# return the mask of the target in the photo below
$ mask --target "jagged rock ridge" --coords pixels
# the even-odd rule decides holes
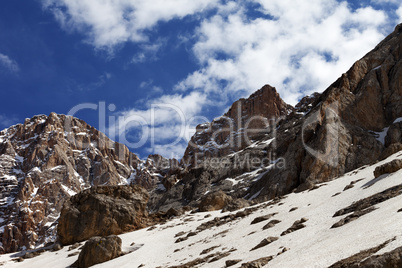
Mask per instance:
[[[212,157],[221,157],[243,149],[251,144],[253,140],[262,138],[266,133],[265,129],[271,125],[281,117],[287,115],[295,109],[283,101],[280,97],[275,88],[265,85],[246,99],[242,98],[232,104],[231,108],[221,117],[215,119],[211,122],[198,125],[195,133],[192,137],[188,147],[186,149],[182,160],[182,164],[192,167],[196,165],[197,160],[202,160]],[[259,130],[254,133],[253,130]]]
[[[103,134],[83,121],[73,117],[52,113],[48,116],[42,115],[25,120],[24,124],[18,124],[0,132],[0,235],[1,241],[0,253],[11,252],[25,248],[33,248],[54,241],[56,232],[57,222],[63,203],[71,196],[89,187],[101,185],[139,184],[149,188],[154,188],[163,176],[157,172],[161,171],[155,167],[152,161],[142,161],[125,146],[112,141]]]
[[[170,207],[186,205],[197,206],[206,193],[221,190],[233,197],[262,201],[286,194],[294,190],[300,191],[313,188],[315,184],[330,180],[358,167],[380,160],[402,149],[402,37],[402,24],[374,49],[357,62],[322,94],[314,94],[305,98],[293,109],[286,109],[290,113],[276,121],[273,127],[266,127],[262,136],[256,138],[251,145],[231,151],[223,150],[215,144],[215,148],[207,150],[210,154],[189,171],[183,178],[153,204],[154,208],[166,209]],[[201,125],[192,139],[193,142],[201,141],[201,150],[206,148],[204,143],[212,134],[203,134],[214,130],[215,121],[210,124]],[[193,149],[193,144],[189,144],[184,157],[194,155],[199,149]],[[212,163],[207,158],[214,158]],[[237,132],[233,136],[241,134]]]

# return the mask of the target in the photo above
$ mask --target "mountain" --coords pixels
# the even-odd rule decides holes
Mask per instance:
[[[156,217],[180,217],[155,231],[149,230],[122,236],[127,250],[142,249],[151,254],[148,246],[168,252],[174,248],[179,251],[156,258],[151,266],[185,263],[192,260],[184,254],[195,255],[191,247],[208,251],[202,244],[210,244],[211,240],[222,241],[221,253],[210,258],[233,256],[247,262],[262,255],[251,253],[247,243],[235,253],[228,246],[249,236],[241,230],[259,233],[254,228],[246,228],[249,215],[260,216],[276,213],[281,216],[280,234],[296,231],[299,227],[312,225],[301,237],[319,232],[318,240],[300,240],[312,246],[316,242],[323,247],[331,242],[330,236],[346,235],[325,229],[335,224],[342,225],[368,213],[372,224],[382,216],[397,220],[396,211],[388,209],[379,209],[378,213],[372,212],[377,206],[365,206],[373,200],[362,199],[364,209],[353,208],[352,202],[377,194],[374,199],[386,201],[378,195],[392,196],[388,199],[396,200],[400,190],[395,182],[400,176],[400,162],[386,164],[401,157],[398,153],[402,148],[402,23],[373,50],[367,54],[321,94],[316,93],[305,97],[294,108],[286,104],[273,87],[266,85],[246,99],[240,99],[221,117],[198,126],[180,163],[176,160],[154,155],[143,161],[121,144],[111,141],[102,133],[77,118],[53,113],[34,117],[0,132],[0,222],[1,254],[46,246],[56,241],[58,220],[63,220],[62,230],[72,230],[60,215],[64,204],[76,204],[80,207],[81,198],[95,191],[111,208],[114,199],[101,195],[105,192],[118,192],[120,197],[126,191],[97,189],[103,185],[113,186],[138,184],[146,188],[150,197],[146,207]],[[361,239],[358,245],[328,260],[338,261],[359,250],[378,245],[378,236],[371,244]],[[191,244],[184,243],[183,247],[175,248],[173,239],[187,240],[164,229],[191,232],[186,235]],[[280,239],[278,234],[273,234],[282,242],[289,242],[292,254],[282,253],[293,258],[302,252],[302,244]],[[345,211],[357,213],[335,221],[329,213],[344,215]],[[201,240],[193,241],[190,237],[211,228]],[[129,248],[123,237],[143,241]],[[233,234],[230,229],[233,219],[241,218]],[[215,218],[211,221],[205,212],[221,209],[227,213],[210,212]],[[73,223],[77,212],[72,205],[69,218]],[[216,234],[213,229],[222,225],[228,228]],[[260,242],[278,245],[272,237]],[[164,249],[159,239],[166,239],[169,249]],[[163,258],[174,255],[181,259],[170,261]],[[84,206],[83,211],[95,211],[98,209]],[[342,187],[349,191],[337,197]],[[180,215],[184,210],[191,210],[193,214]],[[202,221],[209,224],[194,230]],[[114,221],[114,213],[109,211],[107,215]],[[351,234],[359,228],[354,227],[345,234]],[[257,234],[251,241],[255,243],[261,236]],[[5,255],[5,261],[18,255]],[[124,203],[125,196],[114,205]],[[394,229],[385,235],[390,239]],[[373,170],[382,175],[373,176]],[[335,244],[329,250],[338,250]],[[256,205],[243,211],[239,209]],[[227,211],[237,211],[234,215]],[[141,215],[149,215],[141,210]]]
[[[293,108],[283,104],[275,90],[269,86],[265,86],[247,99],[238,101],[245,106],[240,118],[249,119],[255,116],[262,121],[270,116],[275,117],[268,124],[260,126],[259,136],[253,136],[245,147],[227,141],[232,139],[241,141],[248,138],[243,128],[229,128],[231,135],[222,135],[221,128],[228,128],[223,122],[235,121],[234,126],[240,124],[231,117],[239,112],[233,106],[224,117],[199,126],[186,151],[185,157],[198,156],[196,160],[186,162],[192,167],[185,176],[154,203],[150,207],[166,209],[183,205],[198,206],[205,194],[220,190],[235,199],[241,198],[261,202],[296,191],[301,191],[313,188],[315,184],[331,180],[359,167],[376,162],[402,149],[402,122],[402,25],[398,25],[392,33],[361,59],[321,94],[316,93],[304,98]],[[223,141],[224,149],[216,140]],[[261,117],[261,110],[266,112]],[[267,106],[262,105],[267,102]]]
[[[402,169],[383,174],[377,172],[397,162],[402,163],[402,151],[372,165],[368,165],[352,171],[330,182],[319,184],[314,190],[288,194],[276,199],[233,212],[214,211],[210,212],[188,213],[174,217],[166,223],[120,235],[123,254],[118,257],[95,267],[163,267],[167,268],[202,267],[321,267],[401,267],[402,263],[401,230],[402,212]],[[0,256],[0,262],[6,267],[67,267],[73,264],[82,250],[82,243],[64,247],[56,252],[38,250]]]
[[[101,185],[139,184],[149,189],[156,187],[166,172],[166,159],[156,155],[151,156],[146,161],[142,161],[125,146],[109,139],[105,135],[83,121],[73,117],[52,113],[48,116],[42,115],[25,120],[24,124],[18,124],[0,132],[0,221],[1,253],[42,246],[55,240],[57,221],[64,202],[71,196],[89,187]]]
[[[197,126],[196,132],[192,137],[182,159],[182,163],[190,167],[197,166],[196,161],[202,159],[213,157],[221,157],[237,151],[241,150],[250,145],[250,140],[259,138],[263,135],[265,131],[252,132],[253,129],[263,130],[272,125],[272,121],[276,121],[280,118],[289,114],[294,108],[283,101],[275,89],[269,85],[266,85],[258,90],[246,99],[242,98],[232,104],[231,108],[222,116],[213,120],[212,122],[202,124]]]

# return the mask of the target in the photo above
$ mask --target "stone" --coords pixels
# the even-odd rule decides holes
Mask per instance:
[[[227,267],[229,267],[234,265],[242,261],[241,259],[237,259],[235,260],[229,260],[225,261],[226,268]]]
[[[121,248],[122,242],[118,236],[114,235],[111,235],[106,237],[98,237],[98,236],[90,238],[84,245],[79,255],[78,260],[71,267],[85,268],[97,264],[102,263],[121,256],[122,252]]]
[[[277,238],[279,237],[270,237],[263,239],[260,243],[250,250],[251,251],[258,249],[267,245],[279,239]]]
[[[273,256],[267,256],[269,257],[265,257],[257,259],[256,260],[241,264],[241,268],[260,268],[266,265],[270,261],[273,259]]]
[[[227,196],[223,191],[217,191],[219,192],[215,192],[207,194],[201,201],[200,205],[199,206],[199,211],[202,212],[212,211],[216,210],[220,210],[224,208],[231,200],[231,197]]]
[[[63,206],[59,220],[57,231],[58,239],[63,245],[67,245],[86,240],[94,236],[105,236],[113,234],[119,234],[141,228],[146,227],[148,214],[146,207],[149,195],[145,189],[140,186],[98,186],[83,191],[67,200]]]
[[[377,178],[382,175],[395,172],[401,169],[402,167],[402,159],[396,159],[392,161],[379,166],[374,170],[374,174],[375,178]]]

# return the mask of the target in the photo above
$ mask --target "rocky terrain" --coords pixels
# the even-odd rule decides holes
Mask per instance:
[[[199,126],[186,151],[185,157],[206,152],[195,162],[187,162],[195,166],[177,183],[163,195],[158,197],[151,207],[166,209],[184,205],[197,206],[205,194],[214,191],[221,190],[235,199],[242,198],[261,202],[289,193],[295,190],[300,191],[313,188],[315,184],[325,182],[357,168],[382,159],[402,149],[402,25],[398,25],[392,33],[374,49],[357,62],[344,74],[321,94],[316,93],[304,98],[294,108],[284,105],[274,88],[265,86],[247,99],[239,101],[247,108],[244,119],[261,115],[261,109],[254,108],[252,104],[257,104],[256,96],[267,95],[268,106],[262,109],[267,113],[261,119],[277,116],[259,132],[259,136],[252,139],[250,144],[244,148],[235,146],[223,148],[214,145],[213,129],[222,127],[221,119]],[[244,128],[232,132],[232,136],[220,139],[224,141],[234,139],[243,134]],[[232,107],[223,120],[228,121],[236,112],[236,106]],[[194,149],[194,143],[199,145]]]
[[[402,152],[399,152],[371,166],[364,166],[343,175],[335,180],[317,185],[316,189],[297,193],[293,193],[239,210],[224,212],[220,210],[194,213],[189,212],[172,217],[169,221],[150,227],[119,235],[121,242],[121,248],[116,246],[120,240],[112,236],[111,246],[93,247],[94,241],[98,244],[101,238],[97,237],[84,242],[66,246],[56,251],[35,250],[17,253],[1,255],[0,262],[6,267],[68,267],[78,261],[100,259],[105,260],[104,256],[108,255],[110,260],[95,267],[162,267],[166,268],[203,267],[368,267],[400,267],[402,260],[402,233],[401,229],[402,213],[402,196],[401,185],[402,169],[375,177],[374,173],[396,160],[402,161]],[[343,220],[343,224],[336,227],[332,225]]]
[[[0,253],[22,252],[1,256],[0,261],[9,266],[50,267],[74,265],[85,266],[85,256],[76,256],[82,252],[98,252],[95,247],[104,238],[96,238],[84,251],[78,243],[95,236],[121,235],[122,247],[116,237],[111,237],[112,261],[108,265],[143,267],[173,267],[216,266],[259,267],[268,263],[277,267],[358,267],[363,262],[398,263],[400,254],[399,208],[401,167],[402,131],[402,23],[380,44],[356,63],[321,94],[316,93],[305,97],[294,108],[286,104],[273,87],[266,85],[246,99],[235,102],[226,114],[210,122],[199,125],[180,162],[153,154],[143,161],[121,144],[111,141],[102,133],[77,118],[53,113],[34,117],[0,132]],[[355,235],[362,227],[369,237]]]
[[[145,161],[140,160],[137,156],[129,151],[126,146],[112,141],[93,127],[81,120],[63,115],[53,113],[48,116],[42,115],[27,119],[24,123],[13,126],[0,132],[0,235],[1,241],[0,252],[2,253],[42,246],[55,240],[58,219],[64,202],[70,197],[83,190],[93,186],[104,185],[121,185],[138,184],[152,190],[160,183],[163,176],[169,172],[169,160],[156,155],[151,156]],[[153,165],[158,159],[158,166]]]

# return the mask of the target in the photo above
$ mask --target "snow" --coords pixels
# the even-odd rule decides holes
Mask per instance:
[[[212,263],[202,263],[196,267],[224,267],[226,260],[240,259],[243,261],[231,267],[239,268],[242,263],[269,256],[275,256],[266,267],[327,267],[339,260],[346,258],[363,250],[376,246],[393,237],[398,237],[378,253],[384,253],[402,245],[402,213],[396,213],[402,206],[402,195],[390,199],[375,206],[377,209],[341,227],[332,229],[330,227],[344,216],[334,218],[333,214],[340,209],[344,208],[356,201],[397,185],[401,185],[402,169],[375,181],[373,173],[375,167],[397,158],[402,159],[402,151],[372,166],[368,166],[348,173],[337,179],[320,185],[319,189],[290,194],[281,199],[279,204],[271,204],[265,208],[256,205],[259,209],[247,217],[207,229],[179,243],[175,243],[177,233],[195,231],[200,224],[235,212],[223,212],[217,211],[191,214],[189,213],[160,225],[156,225],[154,230],[143,229],[121,235],[123,251],[133,251],[133,252],[94,267],[138,267],[143,264],[147,267],[166,267],[185,263],[207,255],[199,255],[203,250],[216,246],[218,247],[209,253],[225,252],[233,247],[237,249],[228,256]],[[75,262],[78,256],[66,257],[77,250],[68,251],[68,246],[56,252],[46,252],[39,256],[19,262],[10,261],[16,254],[0,255],[0,262],[6,267],[31,267],[35,268],[66,267]],[[272,218],[282,221],[266,231],[261,228],[268,222],[266,221],[251,225],[253,218],[277,212]],[[284,236],[279,235],[302,217],[307,218],[306,227]],[[255,246],[264,238],[270,236],[280,237],[277,241],[259,249],[250,251]],[[352,188],[344,191],[345,186],[360,179]],[[283,247],[290,248],[284,253],[277,256]],[[291,212],[289,210],[295,207],[299,208]],[[253,171],[256,176],[259,171]],[[129,246],[134,242],[135,246]]]
[[[34,187],[33,191],[32,192],[31,196],[33,199],[36,195],[39,189],[39,187]]]
[[[59,165],[57,166],[56,166],[50,169],[51,171],[55,171],[59,169],[65,169],[65,166],[63,165]]]
[[[68,187],[62,184],[61,183],[62,188],[71,196],[76,195],[74,194],[78,194],[77,193]]]
[[[15,158],[15,160],[21,163],[25,162],[24,161],[24,158],[18,155],[16,155]]]
[[[166,190],[165,186],[161,183],[159,183],[156,188],[157,191],[161,191],[165,192]]]
[[[256,193],[247,200],[252,200],[258,197],[262,191],[264,189],[262,189]]]
[[[137,173],[137,171],[131,167],[132,171],[132,173],[131,173],[129,178],[127,180],[127,185],[129,185],[133,182],[135,181]]]
[[[383,144],[385,144],[385,138],[389,129],[389,127],[385,127],[382,131],[378,132],[373,132],[378,136],[375,138]],[[402,117],[398,117],[400,118],[395,119],[393,123],[394,124],[401,122],[402,122]]]
[[[376,139],[382,143],[383,144],[385,144],[385,138],[387,134],[389,127],[384,128],[381,132],[375,132],[377,135]]]
[[[231,185],[234,186],[243,181],[242,179],[237,180],[232,178],[226,178],[225,180],[229,181],[233,184]]]
[[[402,122],[402,117],[400,117],[396,119],[393,123],[393,124],[397,123]]]
[[[374,68],[373,69],[373,70],[377,70],[381,68],[382,65],[380,65]]]
[[[40,172],[41,173],[42,172],[40,168],[39,167],[36,167],[32,168],[29,172],[29,173],[34,172]]]

